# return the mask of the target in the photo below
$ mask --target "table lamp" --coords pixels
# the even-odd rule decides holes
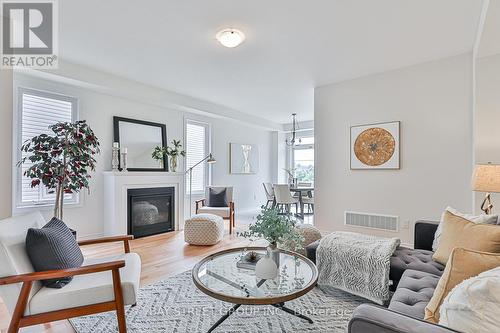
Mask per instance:
[[[490,214],[493,207],[491,200],[491,192],[500,193],[500,165],[488,163],[489,164],[479,164],[475,166],[473,175],[472,180],[472,187],[473,191],[486,192],[486,195],[481,206],[481,210],[486,214]]]

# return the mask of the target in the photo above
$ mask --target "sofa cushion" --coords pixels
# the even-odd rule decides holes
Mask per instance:
[[[425,308],[432,296],[441,276],[425,272],[410,270],[406,270],[401,278],[398,288],[394,294],[389,305],[389,309],[395,311],[399,312],[418,319],[424,319]]]
[[[432,259],[433,252],[419,249],[411,249],[402,247],[398,247],[391,258],[391,262],[390,279],[396,283],[400,280],[404,272],[409,269],[419,271],[425,272],[440,276],[444,270],[444,266],[436,262]]]
[[[476,224],[460,216],[455,215],[446,210],[442,223],[442,235],[437,250],[434,252],[433,259],[442,264],[446,264],[454,247],[460,247],[485,252],[500,253],[500,228],[496,225],[480,224]]]
[[[472,277],[476,276],[481,273],[500,266],[500,254],[475,251],[461,248],[455,248],[452,252],[432,298],[426,307],[425,312],[425,320],[435,323],[439,323],[439,309],[444,299],[452,289],[463,281]]]
[[[441,307],[439,324],[443,325],[462,332],[486,333],[499,332],[500,322],[500,267],[498,267],[482,273],[475,277],[465,280],[454,288],[445,299]]]
[[[111,270],[97,273],[74,276],[73,281],[63,288],[58,289],[43,287],[31,298],[26,310],[25,315],[30,315],[93,304],[112,301],[114,300],[114,293]],[[124,301],[125,305],[130,305],[136,303],[136,296],[139,289],[139,284],[141,268],[141,261],[139,255],[135,253],[128,253],[109,257],[97,259],[85,259],[83,266],[84,266],[120,260],[125,260],[125,266],[119,269],[122,287]]]
[[[464,214],[451,207],[447,207],[443,213],[439,224],[435,232],[434,239],[432,245],[432,251],[436,251],[438,247],[442,233],[443,221],[445,216],[445,212],[449,212],[454,215],[462,217],[474,223],[481,224],[497,224],[499,221],[500,223],[498,215],[484,215],[486,214],[476,215]]]

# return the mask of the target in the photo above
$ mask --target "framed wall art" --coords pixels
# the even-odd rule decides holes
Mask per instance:
[[[392,169],[396,170],[400,169],[400,121],[352,126],[350,129],[350,166],[351,170],[377,169]]]
[[[259,154],[258,145],[254,144],[250,144],[230,143],[230,174],[254,174],[258,172],[259,168]]]

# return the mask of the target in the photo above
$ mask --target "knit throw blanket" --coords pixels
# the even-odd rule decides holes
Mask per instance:
[[[365,298],[383,305],[390,299],[389,285],[390,258],[401,242],[396,238],[384,238],[349,232],[334,232],[321,239],[317,252],[317,265],[319,272],[318,286],[334,287]]]

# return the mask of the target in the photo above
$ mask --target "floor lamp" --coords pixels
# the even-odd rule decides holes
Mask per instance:
[[[212,164],[216,162],[216,160],[213,156],[211,152],[204,158],[202,160],[195,164],[186,171],[186,174],[189,173],[189,210],[190,210],[189,214],[191,218],[192,212],[192,205],[191,207],[192,201],[192,172],[194,168],[205,161],[209,164]]]

